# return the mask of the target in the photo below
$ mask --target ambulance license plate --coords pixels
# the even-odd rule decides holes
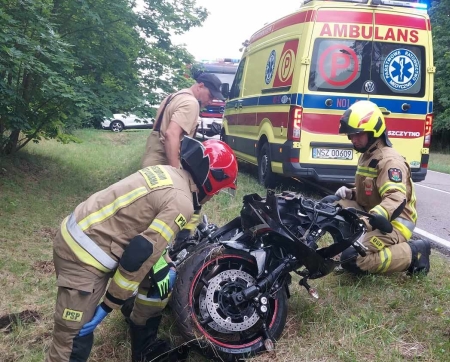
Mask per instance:
[[[347,149],[343,149],[323,148],[312,148],[312,156],[313,158],[322,159],[335,159],[352,160],[353,158],[353,150]]]

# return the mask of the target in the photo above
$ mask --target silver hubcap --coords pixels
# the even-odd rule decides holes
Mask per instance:
[[[113,123],[112,128],[113,131],[116,132],[120,132],[122,129],[122,127],[120,123]]]

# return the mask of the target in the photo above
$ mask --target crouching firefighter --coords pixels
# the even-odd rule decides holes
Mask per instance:
[[[390,221],[393,227],[393,232],[385,234],[376,229],[372,230],[370,223],[366,222],[369,231],[363,238],[362,243],[367,249],[367,256],[361,257],[352,246],[341,254],[341,261],[351,260],[341,266],[345,269],[355,273],[389,273],[406,271],[410,274],[421,272],[428,273],[430,266],[430,242],[423,240],[409,241],[413,233],[417,221],[416,198],[409,165],[401,155],[393,149],[387,134],[384,117],[378,106],[369,101],[359,101],[346,110],[340,120],[339,133],[346,134],[353,145],[355,150],[361,153],[358,163],[355,179],[355,186],[352,190],[344,186],[337,190],[336,194],[345,200],[339,202],[345,207],[354,207],[370,213],[381,215]]]
[[[221,189],[228,188],[235,189],[238,168],[235,156],[229,146],[220,141],[212,140],[202,143],[186,137],[182,142],[181,153],[182,169],[162,165],[146,167],[105,189],[96,193],[77,206],[72,214],[65,218],[54,242],[54,260],[58,288],[54,319],[53,339],[46,357],[47,362],[87,362],[93,343],[93,331],[112,310],[120,308],[127,299],[136,294],[135,304],[130,316],[130,329],[133,361],[158,361],[157,357],[170,349],[168,344],[156,338],[162,311],[166,304],[176,276],[174,268],[167,262],[166,247],[190,219],[196,206],[206,202]],[[178,357],[166,353],[164,358]]]

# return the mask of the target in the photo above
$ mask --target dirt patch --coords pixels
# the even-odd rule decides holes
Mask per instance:
[[[38,231],[37,232],[41,237],[46,239],[53,240],[55,237],[57,233],[58,229],[56,228],[45,227]]]
[[[125,145],[129,143],[128,137],[126,133],[112,133],[107,136],[110,141],[111,141],[113,145]]]
[[[423,357],[426,353],[426,349],[424,345],[422,343],[418,342],[411,343],[403,342],[398,342],[394,347],[400,354],[402,357],[408,360],[415,360],[415,359]]]
[[[36,311],[29,310],[25,310],[17,314],[9,314],[0,316],[0,331],[7,333],[11,333],[13,329],[14,325],[35,323],[41,319],[41,315]]]
[[[38,261],[33,264],[32,269],[39,272],[43,274],[52,274],[55,272],[55,268],[53,262],[51,261]]]

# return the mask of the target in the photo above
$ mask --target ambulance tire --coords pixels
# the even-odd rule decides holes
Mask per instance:
[[[273,173],[271,167],[271,159],[269,145],[266,141],[262,146],[259,152],[258,157],[258,180],[260,184],[267,188],[271,188],[276,186],[276,174]]]
[[[220,135],[220,140],[228,144],[227,140],[227,136],[225,130],[222,128]]]

